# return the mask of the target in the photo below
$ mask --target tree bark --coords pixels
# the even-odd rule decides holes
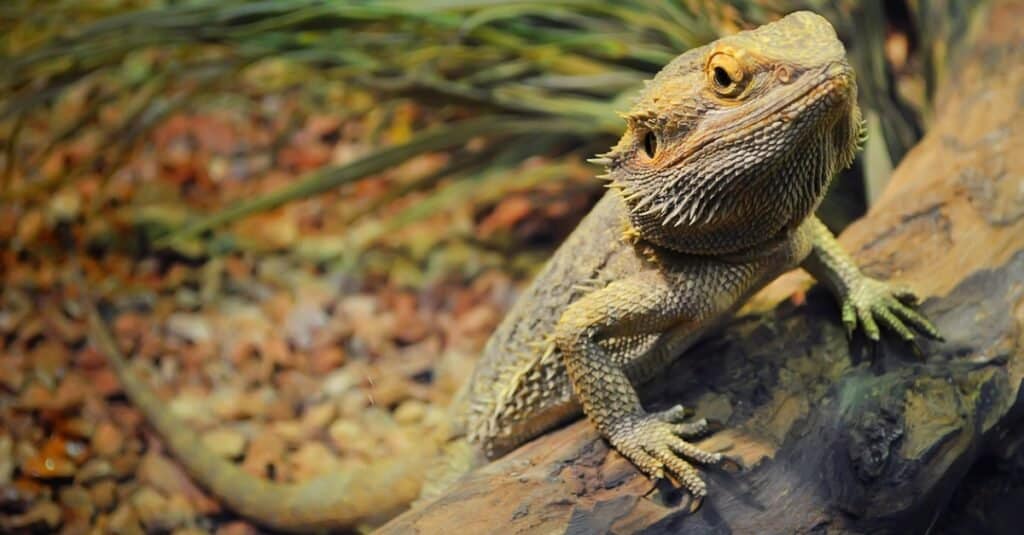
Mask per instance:
[[[807,284],[806,274],[789,275],[760,294],[742,317],[680,358],[662,380],[643,388],[649,409],[681,403],[725,423],[725,429],[698,443],[705,450],[729,449],[746,467],[737,474],[704,467],[710,495],[698,512],[689,513],[686,496],[664,485],[655,486],[599,438],[589,422],[581,421],[541,437],[464,478],[439,499],[401,515],[383,528],[382,533],[733,533],[848,533],[923,532],[943,509],[963,475],[981,452],[997,446],[1024,409],[1020,388],[1024,370],[1024,71],[1024,40],[1019,26],[1024,10],[1018,1],[992,5],[952,72],[939,98],[934,126],[898,167],[886,191],[865,218],[851,226],[840,238],[868,275],[907,283],[927,299],[921,307],[946,336],[946,342],[921,342],[921,353],[891,337],[874,347],[859,337],[848,342],[832,297],[817,287],[773,307],[782,297]]]

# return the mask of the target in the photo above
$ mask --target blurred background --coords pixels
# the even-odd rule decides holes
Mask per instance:
[[[117,339],[152,372],[147,377],[175,413],[222,454],[256,474],[287,482],[404,453],[443,427],[445,406],[516,293],[603,192],[598,169],[584,160],[614,144],[624,125],[618,116],[644,81],[684,50],[799,9],[815,10],[833,22],[857,71],[870,134],[866,149],[836,182],[819,215],[837,232],[866,211],[904,155],[930,127],[933,99],[950,60],[983,1],[616,0],[474,1],[36,1],[8,0],[0,4],[0,426],[0,532],[249,532],[256,529],[204,495],[160,449],[98,353],[88,343],[69,258],[82,265],[90,292],[112,307]],[[1021,483],[1023,469],[981,463],[937,525],[935,533],[990,527],[1001,521],[998,494]]]

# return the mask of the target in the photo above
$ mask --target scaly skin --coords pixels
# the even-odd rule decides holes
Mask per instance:
[[[706,420],[681,423],[687,412],[679,407],[651,414],[641,406],[635,387],[654,376],[709,330],[714,329],[756,291],[787,270],[802,265],[836,294],[849,330],[861,326],[870,338],[879,339],[879,324],[912,341],[917,331],[938,338],[934,326],[909,307],[913,294],[863,276],[824,225],[812,215],[836,172],[851,163],[862,134],[854,77],[831,25],[821,17],[804,12],[687,52],[666,66],[649,84],[626,117],[627,131],[616,146],[597,161],[607,165],[610,190],[553,256],[491,337],[472,377],[453,406],[454,435],[425,493],[435,493],[474,465],[499,456],[582,411],[611,444],[650,477],[674,477],[700,501],[707,489],[691,461],[709,465],[726,461],[722,454],[703,451],[684,440],[708,431]],[[93,339],[109,357],[125,389],[194,477],[241,514],[278,529],[296,531],[349,525],[414,498],[423,470],[418,458],[374,467],[361,474],[330,475],[304,485],[273,485],[253,477],[207,451],[171,417],[150,390],[129,371],[93,308]]]

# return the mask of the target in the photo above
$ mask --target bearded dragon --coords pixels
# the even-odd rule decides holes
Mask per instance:
[[[919,333],[938,339],[936,328],[912,308],[913,293],[864,276],[814,213],[835,174],[851,163],[864,135],[854,75],[832,26],[822,17],[800,11],[758,29],[737,33],[678,56],[650,81],[626,117],[626,132],[611,150],[594,161],[607,167],[607,192],[526,289],[486,345],[474,372],[452,408],[454,427],[445,468],[427,486],[432,493],[474,465],[496,457],[582,413],[610,444],[652,478],[672,477],[700,501],[708,491],[694,464],[712,465],[729,462],[722,453],[703,451],[686,440],[709,431],[707,419],[685,420],[683,407],[649,413],[641,404],[636,390],[741,306],[748,297],[785,271],[801,266],[832,290],[840,303],[842,320],[851,333],[859,327],[871,340],[879,340],[881,326],[910,341]],[[168,413],[161,401],[131,372],[94,307],[89,306],[94,341],[109,358],[128,395],[195,479],[239,513],[274,529],[298,531],[347,526],[413,500],[426,471],[423,459],[400,459],[355,473],[330,474],[313,481],[291,485],[265,482],[212,453]]]

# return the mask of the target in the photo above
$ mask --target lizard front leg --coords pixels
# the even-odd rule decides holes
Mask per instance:
[[[879,324],[886,326],[908,341],[915,340],[914,329],[931,338],[941,340],[939,333],[932,323],[911,307],[918,301],[915,295],[909,288],[873,279],[862,274],[854,262],[823,223],[815,217],[811,217],[806,223],[812,246],[810,253],[803,263],[803,267],[816,279],[828,287],[840,302],[842,321],[851,335],[859,325],[871,340],[876,341],[880,338]]]
[[[642,407],[635,389],[626,373],[627,366],[637,359],[650,357],[652,353],[642,342],[646,335],[657,336],[688,323],[695,329],[723,300],[721,295],[699,295],[700,281],[650,270],[616,282],[576,300],[562,315],[555,330],[555,342],[561,353],[575,393],[585,413],[604,437],[621,453],[648,475],[660,479],[668,472],[693,494],[696,506],[706,493],[706,485],[687,459],[705,464],[716,464],[723,461],[722,454],[706,452],[683,440],[707,432],[707,422],[678,423],[686,414],[679,406],[660,413],[648,413]],[[703,287],[722,289],[710,281]],[[643,363],[640,365],[663,365],[663,363]]]

